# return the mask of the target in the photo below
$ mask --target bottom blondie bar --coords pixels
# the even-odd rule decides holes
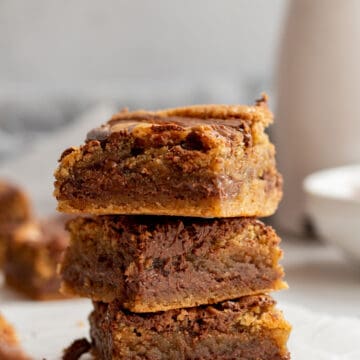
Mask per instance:
[[[290,358],[286,345],[291,327],[284,319],[281,312],[275,309],[275,302],[269,295],[256,295],[217,304],[186,309],[179,309],[149,314],[136,314],[120,308],[119,304],[115,302],[109,304],[94,302],[94,310],[90,316],[91,332],[95,357],[105,360],[130,359],[203,359],[274,360],[286,360]]]

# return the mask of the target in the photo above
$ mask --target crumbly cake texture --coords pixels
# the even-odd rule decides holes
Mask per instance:
[[[22,351],[20,348],[19,341],[16,333],[13,327],[8,323],[4,317],[0,313],[0,359],[7,360],[30,360]]]
[[[5,239],[7,243],[5,259],[3,268],[5,279],[5,283],[12,288],[35,300],[43,300],[63,298],[65,296],[59,292],[60,284],[60,279],[57,273],[57,267],[62,257],[64,251],[69,242],[69,236],[65,229],[65,217],[57,217],[40,222],[29,222],[16,226],[7,232]]]
[[[283,270],[278,262],[282,255],[279,245],[280,240],[272,228],[255,219],[249,218],[208,219],[202,218],[183,218],[152,216],[133,216],[106,216],[80,217],[69,222],[68,226],[71,236],[70,245],[66,251],[61,267],[62,291],[67,294],[75,294],[90,298],[96,301],[110,302],[116,299],[120,301],[123,307],[135,312],[153,312],[218,302],[256,293],[261,293],[286,287],[283,281]]]
[[[82,339],[75,340],[70,346],[65,349],[64,349],[63,353],[62,360],[77,360],[85,353],[89,352],[91,349],[91,345],[89,341],[85,338],[80,338]]]
[[[31,216],[30,204],[27,196],[24,192],[17,187],[7,182],[0,180],[0,267],[2,266],[4,259],[6,248],[6,244],[3,239],[4,235],[13,224],[18,224],[29,220]]]
[[[273,117],[267,106],[267,97],[263,96],[254,106],[208,105],[200,105],[152,112],[146,111],[129,112],[125,110],[116,115],[104,125],[89,132],[85,145],[66,149],[61,157],[59,166],[55,173],[55,195],[58,201],[58,210],[69,213],[112,214],[138,214],[207,217],[262,216],[273,215],[282,195],[282,179],[276,168],[275,159],[275,150],[264,130],[272,121]]]
[[[285,321],[281,312],[276,309],[274,300],[266,295],[242,297],[238,300],[224,302],[219,304],[186,309],[180,309],[151,314],[137,314],[122,310],[118,303],[94,303],[94,310],[90,316],[91,334],[93,345],[93,351],[98,358],[105,360],[136,359],[160,359],[164,360],[171,359],[185,360],[198,359],[225,360],[229,359],[246,360],[290,360],[286,345],[290,330],[290,325]]]

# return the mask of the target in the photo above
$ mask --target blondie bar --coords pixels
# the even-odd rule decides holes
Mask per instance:
[[[38,223],[36,222],[28,222],[17,226],[7,233],[7,246],[4,264],[3,268],[6,284],[29,297],[39,300],[54,299],[64,297],[59,291],[60,283],[60,279],[57,274],[57,266],[68,243],[69,237],[66,231],[63,217],[58,217]]]
[[[151,314],[135,314],[122,309],[117,302],[109,304],[101,303],[94,303],[94,312],[90,315],[91,335],[95,354],[99,359],[108,360],[133,359],[192,360],[198,359],[207,360],[286,360],[290,359],[286,344],[290,330],[290,326],[284,319],[282,313],[274,307],[275,303],[273,299],[266,295],[246,297],[232,301],[227,301],[218,304],[187,309],[180,309]]]
[[[15,223],[19,223],[28,220],[30,217],[30,213],[31,213],[29,201],[27,195],[21,190],[17,187],[13,185],[2,180],[0,180],[0,225],[4,224]]]
[[[272,215],[276,209],[282,195],[282,179],[276,168],[275,159],[275,150],[264,130],[274,119],[267,106],[267,99],[266,95],[253,106],[201,105],[153,112],[143,111],[130,112],[122,111],[101,127],[90,132],[84,145],[67,149],[61,156],[60,164],[55,174],[55,193],[60,211],[71,213],[108,214],[138,214],[207,217],[264,216]]]
[[[15,224],[19,224],[30,219],[31,213],[29,201],[27,195],[21,190],[17,187],[7,182],[0,180],[0,267],[2,266],[6,249],[6,244],[4,240],[4,235],[8,230],[11,227]]]
[[[184,307],[193,307],[201,304],[214,303],[247,295],[279,289],[287,286],[283,281],[283,270],[278,261],[283,254],[278,245],[280,240],[272,228],[255,219],[249,218],[208,219],[202,218],[177,218],[173,217],[104,215],[105,216],[80,217],[70,221],[67,226],[71,234],[71,240],[61,265],[62,291],[68,294],[75,294],[91,298],[97,301],[109,302],[118,299],[125,308],[135,312],[152,312]]]

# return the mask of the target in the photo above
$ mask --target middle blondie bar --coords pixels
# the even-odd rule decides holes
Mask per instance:
[[[261,293],[286,287],[283,281],[283,269],[278,263],[282,253],[278,245],[280,240],[272,228],[253,218],[231,218],[217,219],[183,218],[148,216],[113,216],[78,217],[67,224],[71,235],[71,243],[65,254],[61,269],[63,292],[88,297],[96,301],[111,302],[115,299],[132,312],[151,312],[216,303],[246,295]]]

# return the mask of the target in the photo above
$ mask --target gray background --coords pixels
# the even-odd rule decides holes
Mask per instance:
[[[0,0],[0,82],[30,82],[52,88],[61,87],[70,88],[93,82],[110,83],[132,79],[148,80],[176,78],[186,80],[214,77],[226,77],[235,78],[268,76],[271,70],[286,0],[188,0],[180,1],[158,0],[108,0],[102,1],[88,0],[66,1],[40,0]]]

